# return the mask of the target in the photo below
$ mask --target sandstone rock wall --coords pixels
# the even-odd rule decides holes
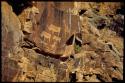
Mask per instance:
[[[124,28],[123,29],[124,23],[123,24],[124,16],[124,12],[123,14],[124,9],[122,9],[123,4],[119,2],[120,3],[107,3],[103,2],[98,3],[94,2],[63,2],[65,3],[59,2],[32,2],[34,3],[25,2],[22,12],[16,11],[14,5],[10,4],[6,1],[1,1],[1,10],[2,18],[1,17],[2,36],[2,81],[21,82],[104,82],[110,82],[114,81],[123,80],[123,36],[122,36]],[[34,6],[24,7],[29,4]],[[22,7],[19,3],[17,7]]]

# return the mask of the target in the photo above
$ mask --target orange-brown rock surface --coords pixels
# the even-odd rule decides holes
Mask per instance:
[[[65,82],[110,82],[114,81],[123,80],[123,41],[124,19],[124,13],[123,4],[119,2],[118,3],[114,2],[99,2],[101,3],[93,2],[50,2],[32,1],[34,2],[26,1],[21,1],[12,0],[8,1],[1,1],[1,13],[2,41],[2,81],[5,82]]]

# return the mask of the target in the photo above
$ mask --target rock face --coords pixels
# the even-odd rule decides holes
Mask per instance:
[[[6,2],[2,2],[2,71],[3,69],[2,76],[3,76],[2,80],[11,81],[16,73],[19,73],[19,67],[16,62],[16,61],[9,59],[12,57],[19,56],[14,54],[16,54],[22,50],[20,50],[21,48],[19,46],[23,38],[23,34],[20,29],[21,29],[21,24],[18,18],[15,14],[15,13],[12,12],[12,7],[7,4]]]
[[[41,18],[38,20],[36,20],[36,23],[39,23],[39,25],[35,24],[34,25],[33,27],[34,29],[30,35],[29,40],[33,41],[35,42],[37,47],[38,47],[42,50],[46,52],[54,54],[63,55],[66,49],[66,47],[69,45],[66,45],[67,40],[73,35],[80,34],[80,28],[81,26],[79,17],[75,15],[69,14],[71,13],[66,13],[63,11],[57,8],[58,6],[56,8],[56,3],[42,3],[44,4],[43,7],[43,12],[35,16],[37,16]],[[35,34],[39,35],[38,36],[36,39]],[[38,30],[36,30],[36,27],[38,27]],[[37,8],[40,10],[41,10],[41,8]],[[41,3],[36,4],[38,5]],[[38,31],[40,32],[37,32]]]
[[[123,13],[124,9],[122,9],[123,4],[119,2],[118,4],[113,2],[109,3],[83,2],[63,2],[65,3],[57,2],[39,2],[35,1],[31,2],[25,1],[27,2],[17,2],[17,4],[13,4],[13,1],[2,1],[1,3],[2,25],[1,23],[2,29],[2,81],[21,82],[104,82],[110,82],[114,81],[123,80],[123,30],[124,22],[123,24],[124,17]],[[20,10],[16,11],[15,7],[19,7]]]

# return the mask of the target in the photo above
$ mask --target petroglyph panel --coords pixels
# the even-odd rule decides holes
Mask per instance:
[[[81,26],[79,21],[79,17],[76,15],[74,15],[69,12],[65,12],[65,11],[69,11],[73,9],[72,8],[68,8],[64,10],[61,9],[57,7],[57,4],[53,3],[47,3],[43,5],[42,10],[39,8],[40,9],[38,10],[42,12],[39,12],[40,13],[35,16],[40,18],[39,19],[38,21],[37,19],[37,23],[39,23],[39,26],[35,27],[34,32],[37,32],[34,34],[39,34],[38,40],[41,40],[37,42],[36,43],[36,44],[40,49],[44,51],[48,50],[47,52],[55,54],[59,54],[63,55],[65,53],[61,53],[65,51],[66,45],[66,41],[74,34],[79,33],[81,28],[80,28]],[[34,35],[33,37],[33,34],[31,38],[33,39]],[[40,5],[39,3],[36,5]]]

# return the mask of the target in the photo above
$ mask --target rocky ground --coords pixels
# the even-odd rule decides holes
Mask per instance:
[[[26,23],[23,23],[25,19],[23,13],[19,14],[18,14],[14,10],[14,6],[8,2],[2,1],[1,4],[1,9],[2,17],[1,16],[2,24],[1,22],[2,29],[2,81],[25,82],[68,82],[72,81],[79,82],[110,82],[114,81],[123,80],[123,40],[124,18],[124,13],[123,4],[121,3],[110,2],[106,3],[84,2],[73,2],[70,4],[74,4],[74,8],[71,11],[72,14],[79,16],[81,25],[82,41],[83,41],[81,46],[75,48],[75,54],[71,55],[64,61],[58,58],[52,57],[47,54],[43,54],[33,41],[32,42],[27,39],[32,29],[29,27],[28,29],[23,26]],[[37,7],[36,8],[34,12],[39,13],[43,11],[38,11]],[[18,6],[22,8],[22,12],[27,9],[20,6]],[[32,23],[30,23],[25,26],[31,26],[32,28]],[[28,3],[22,5],[29,5]],[[41,4],[40,6],[38,6],[42,8]],[[35,35],[36,37],[37,39],[37,35]]]

